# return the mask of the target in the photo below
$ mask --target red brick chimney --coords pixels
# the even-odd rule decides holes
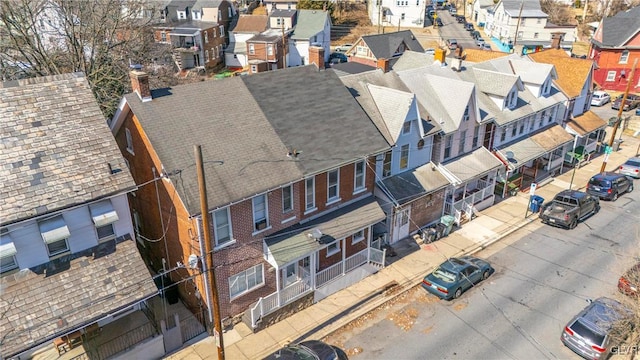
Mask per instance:
[[[314,64],[319,68],[317,69],[321,70],[325,68],[324,53],[324,48],[319,46],[310,46],[309,49],[309,62],[310,64]]]
[[[147,102],[152,100],[151,91],[150,91],[148,75],[142,71],[134,70],[130,72],[130,76],[132,88],[133,91],[137,93],[140,98],[142,102]]]
[[[381,69],[385,73],[389,71],[389,63],[388,59],[380,58],[378,59],[377,60],[377,68]]]
[[[551,33],[552,38],[551,43],[551,48],[554,49],[560,49],[561,47],[561,41],[563,40],[565,33],[563,32],[553,32],[555,33]]]

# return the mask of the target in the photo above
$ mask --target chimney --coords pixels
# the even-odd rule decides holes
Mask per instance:
[[[443,64],[445,63],[445,52],[444,50],[440,48],[436,48],[435,51],[434,57],[434,61],[438,61]]]
[[[451,69],[456,71],[459,72],[462,70],[463,65],[462,61],[466,59],[466,55],[463,50],[462,46],[458,46],[453,52],[453,57],[451,65]]]
[[[389,71],[389,63],[388,59],[380,58],[381,59],[377,59],[377,68],[381,69],[385,73]]]
[[[561,47],[561,41],[562,41],[565,34],[566,33],[560,32],[553,32],[555,33],[551,33],[552,38],[551,43],[551,48],[554,49],[560,49]]]
[[[311,64],[315,64],[318,68],[320,70],[324,69],[325,67],[324,52],[324,48],[320,46],[310,46],[309,49],[309,63]]]
[[[147,102],[152,100],[151,91],[150,91],[148,75],[142,71],[134,70],[130,72],[130,76],[132,88],[133,91],[137,93],[140,98],[142,102]]]

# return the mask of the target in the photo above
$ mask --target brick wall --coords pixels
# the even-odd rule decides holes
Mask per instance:
[[[420,228],[435,222],[439,222],[442,215],[445,193],[445,189],[443,189],[434,193],[423,196],[410,203],[411,208],[410,219],[409,232],[412,233],[416,231]]]
[[[283,56],[282,39],[280,39],[271,43],[264,43],[247,41],[247,57],[248,61],[253,60],[257,60],[266,61],[272,63],[277,63],[277,68],[283,68]],[[273,50],[271,55],[268,54],[268,45],[272,46]],[[250,51],[250,45],[253,45],[254,50],[253,55]],[[268,67],[271,69],[271,66]]]

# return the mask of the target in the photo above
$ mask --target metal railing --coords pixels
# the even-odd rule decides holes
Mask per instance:
[[[180,326],[182,337],[183,344],[184,343],[207,331],[205,328],[195,317],[190,316],[180,320]]]
[[[113,339],[94,348],[88,356],[92,359],[100,359],[98,360],[106,359],[112,356],[125,351],[135,346],[148,338],[155,337],[157,334],[155,327],[152,323],[149,322],[131,330]]]

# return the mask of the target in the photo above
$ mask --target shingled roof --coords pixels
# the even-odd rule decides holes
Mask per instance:
[[[567,97],[572,98],[579,96],[585,86],[585,84],[590,78],[591,73],[593,69],[594,60],[573,58],[566,54],[565,50],[557,49],[550,49],[533,53],[526,55],[535,62],[551,64],[555,67],[559,77],[554,81],[559,88]]]
[[[135,93],[127,94],[125,98],[166,170],[182,170],[176,181],[179,195],[192,216],[200,213],[198,187],[194,163],[193,146],[201,143],[206,167],[209,207],[216,208],[267,191],[354,160],[388,149],[388,144],[333,71],[318,71],[317,67],[311,65],[213,81],[208,81],[152,91],[153,100],[143,103]],[[287,153],[295,151],[299,155],[288,157]]]
[[[34,78],[0,83],[0,131],[3,135],[0,150],[0,184],[0,224],[5,225],[39,215],[45,214],[133,189],[135,185],[86,79],[82,73],[68,74]]]
[[[624,47],[636,35],[640,32],[640,6],[637,6],[626,11],[620,12],[612,17],[608,17],[603,19],[592,41],[592,42],[601,47],[606,47],[615,48]]]
[[[396,55],[396,51],[400,45],[400,44],[404,42],[409,50],[419,52],[425,52],[413,33],[409,30],[399,31],[399,32],[362,36],[362,40],[366,43],[376,59],[390,59]]]
[[[15,355],[69,333],[157,294],[158,290],[132,239],[128,236],[108,241],[83,251],[61,257],[39,266],[1,277],[1,285],[2,291],[0,301],[0,333],[3,334],[1,350],[2,357],[11,358]]]

